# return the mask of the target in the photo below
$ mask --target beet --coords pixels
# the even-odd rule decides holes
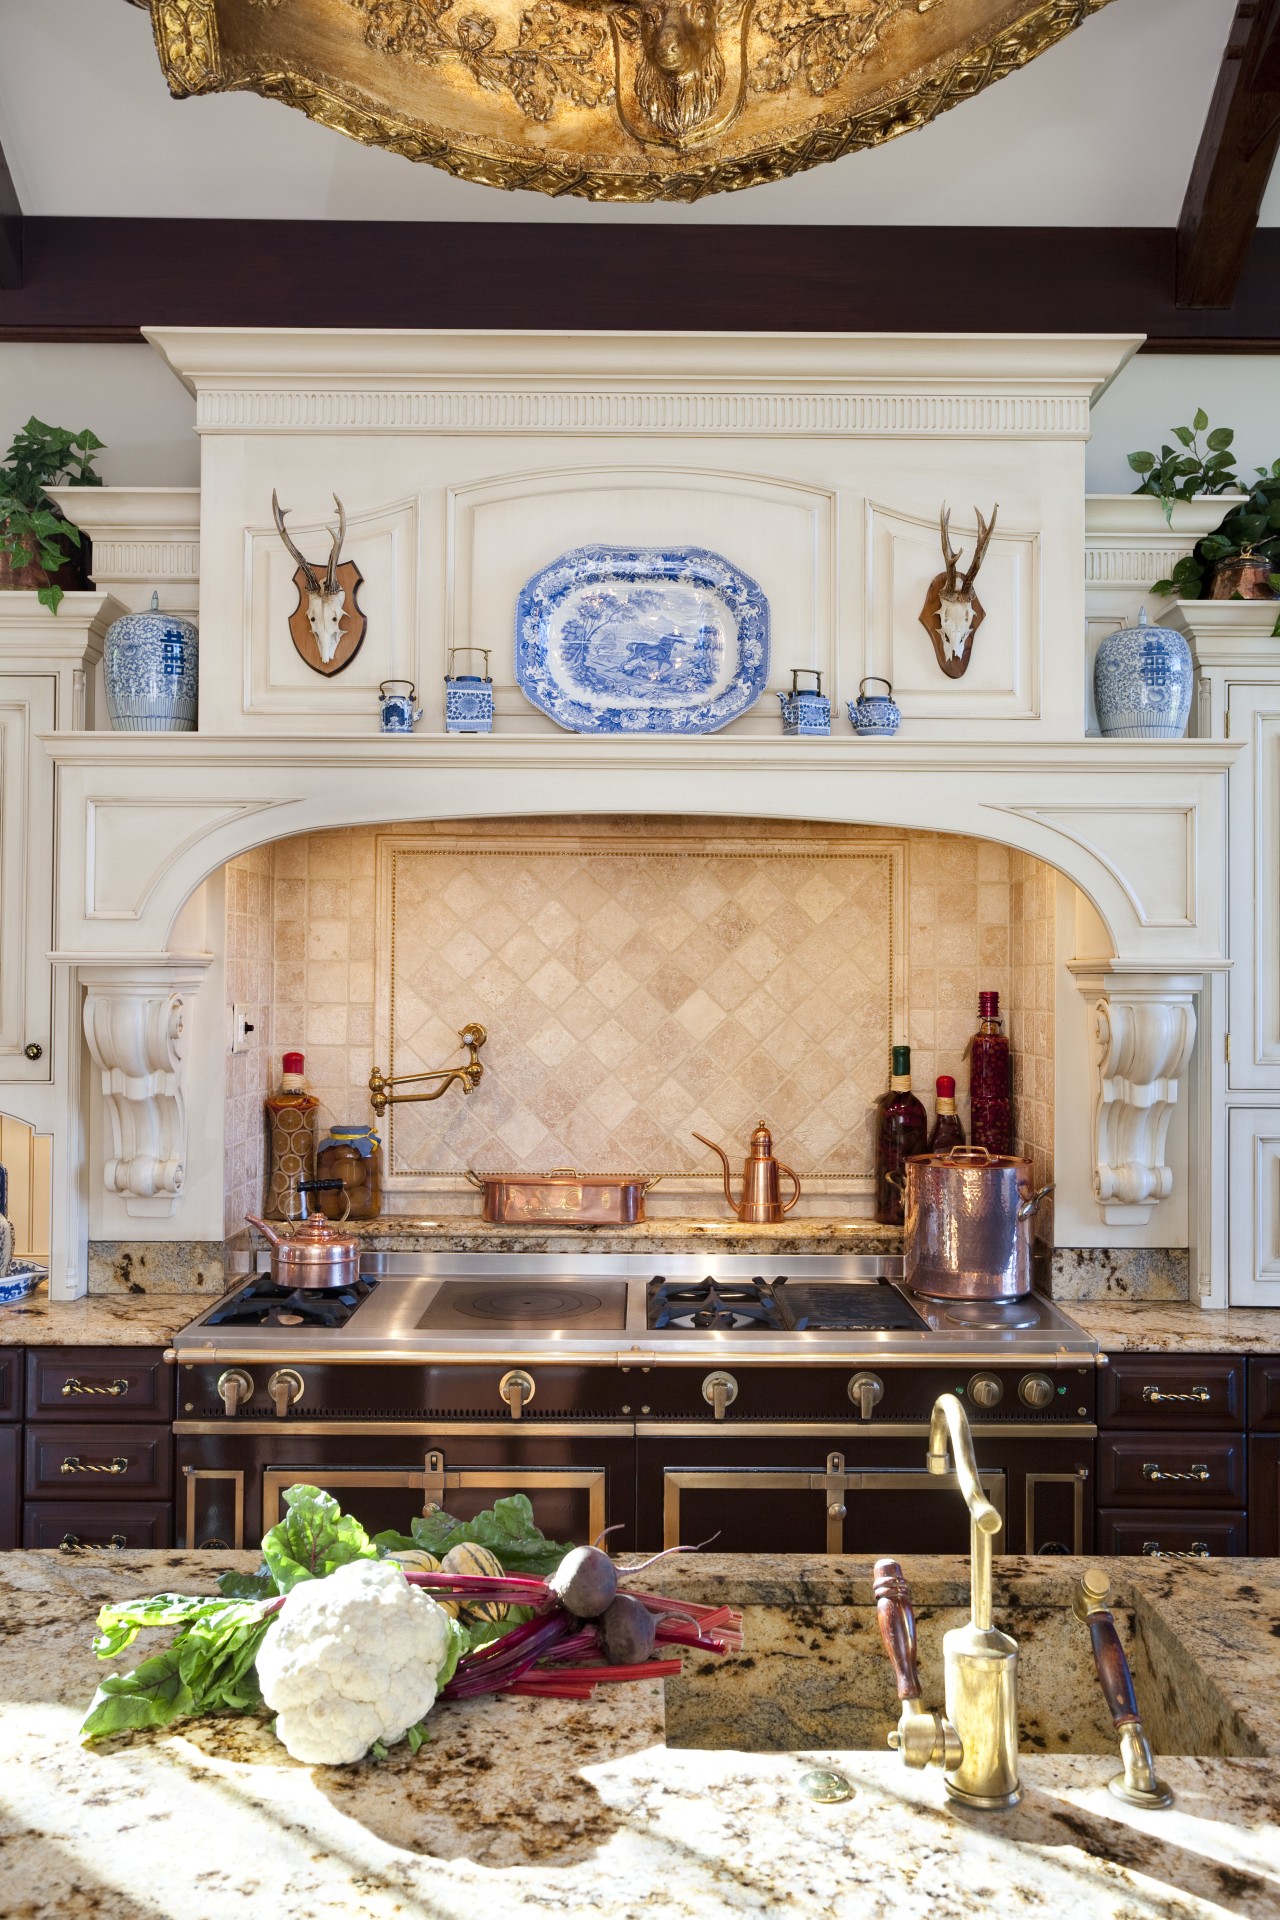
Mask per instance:
[[[594,1547],[583,1546],[574,1549],[565,1556],[547,1582],[549,1588],[571,1614],[580,1619],[597,1619],[609,1608],[617,1592],[618,1573],[608,1554]]]
[[[599,1623],[606,1660],[612,1665],[631,1666],[645,1662],[653,1655],[658,1620],[639,1599],[620,1591],[601,1617]]]

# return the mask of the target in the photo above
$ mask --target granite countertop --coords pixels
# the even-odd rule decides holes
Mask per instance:
[[[91,1295],[72,1302],[50,1302],[43,1291],[23,1301],[0,1307],[0,1346],[163,1346],[208,1304],[207,1300],[185,1293],[172,1293]]]
[[[170,1553],[80,1556],[18,1553],[1,1556],[0,1749],[4,1757],[3,1912],[29,1920],[92,1914],[98,1920],[235,1920],[246,1913],[304,1920],[484,1920],[500,1914],[550,1920],[796,1916],[796,1920],[975,1920],[994,1911],[1075,1920],[1195,1920],[1227,1914],[1261,1920],[1280,1911],[1280,1789],[1273,1760],[1280,1702],[1274,1635],[1280,1622],[1280,1569],[1275,1562],[1113,1563],[1121,1632],[1151,1659],[1138,1678],[1151,1726],[1174,1714],[1207,1757],[1162,1757],[1158,1767],[1178,1798],[1171,1812],[1133,1811],[1105,1791],[1116,1764],[1110,1727],[1059,1752],[1069,1675],[1086,1671],[1088,1638],[1065,1609],[1078,1562],[997,1562],[996,1621],[1020,1634],[1032,1725],[1022,1741],[1023,1803],[1010,1813],[980,1814],[948,1804],[937,1771],[910,1772],[879,1742],[893,1719],[893,1687],[877,1642],[867,1563],[786,1557],[708,1558],[663,1569],[664,1590],[744,1605],[749,1645],[737,1661],[691,1664],[671,1689],[669,1726],[660,1683],[603,1689],[591,1705],[508,1699],[444,1706],[431,1715],[431,1742],[416,1756],[331,1770],[292,1763],[260,1718],[206,1718],[85,1752],[75,1730],[102,1671],[89,1650],[93,1616],[102,1601],[159,1590],[212,1591],[215,1570],[253,1557]],[[936,1631],[966,1599],[965,1562],[907,1561],[919,1611],[926,1692],[937,1692]],[[799,1698],[826,1719],[828,1737],[805,1751],[775,1751],[778,1715]],[[800,1780],[814,1763],[839,1767],[854,1796],[831,1806],[806,1799]],[[866,1750],[837,1739],[844,1703],[867,1697]]]
[[[902,1251],[902,1229],[869,1221],[835,1217],[789,1219],[775,1225],[744,1224],[713,1211],[700,1217],[656,1216],[629,1228],[489,1225],[477,1215],[444,1215],[421,1218],[387,1216],[343,1223],[340,1231],[377,1242],[382,1250],[525,1253],[640,1253],[712,1250],[722,1252],[897,1254]],[[254,1229],[244,1237],[245,1245],[265,1246],[265,1241]]]
[[[1062,1303],[1063,1310],[1086,1331],[1098,1339],[1104,1352],[1231,1353],[1280,1353],[1280,1308],[1231,1308],[1211,1311],[1190,1303],[1155,1301],[1136,1302],[1069,1300]]]

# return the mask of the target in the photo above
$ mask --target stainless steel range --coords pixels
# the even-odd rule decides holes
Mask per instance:
[[[960,1503],[936,1497],[949,1483],[924,1472],[922,1446],[935,1393],[950,1388],[967,1405],[991,1499],[1004,1510],[1006,1551],[1080,1551],[1089,1548],[1096,1343],[1039,1295],[1008,1303],[929,1302],[900,1291],[901,1261],[886,1256],[604,1255],[367,1254],[353,1288],[289,1293],[264,1273],[215,1304],[175,1338],[188,1545],[251,1540],[276,1515],[281,1489],[300,1477],[328,1486],[372,1526],[400,1525],[431,1500],[466,1513],[504,1492],[528,1491],[546,1531],[580,1539],[618,1524],[620,1545],[646,1547],[717,1534],[720,1548],[862,1553],[964,1550]]]

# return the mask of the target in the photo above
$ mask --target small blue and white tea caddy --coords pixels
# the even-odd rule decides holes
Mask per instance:
[[[1188,639],[1175,629],[1150,625],[1143,606],[1136,626],[1119,628],[1101,640],[1094,662],[1094,695],[1100,731],[1104,737],[1181,739],[1186,731],[1195,675]]]
[[[379,685],[379,714],[381,731],[385,734],[411,734],[418,720],[422,718],[423,710],[415,706],[416,695],[413,682],[404,680],[387,680]]]
[[[891,737],[896,734],[901,723],[901,710],[895,702],[891,682],[878,676],[869,676],[860,682],[858,700],[848,702],[849,719],[855,732],[862,737],[871,738]],[[866,692],[867,686],[877,683],[888,689],[887,694],[871,695]]]
[[[448,656],[446,674],[445,733],[491,733],[493,724],[493,685],[489,670],[489,649],[461,647],[451,649]],[[458,653],[480,653],[484,664],[483,675],[453,673],[453,662]]]
[[[815,669],[792,669],[792,683],[790,692],[778,691],[784,735],[793,736],[829,735],[830,731],[830,700],[821,693],[821,672]],[[799,689],[797,682],[802,675],[814,677],[814,688]]]
[[[199,635],[194,621],[183,614],[159,611],[158,592],[153,592],[150,609],[122,616],[109,627],[104,640],[103,667],[106,702],[112,727],[116,731],[195,731],[197,721]]]

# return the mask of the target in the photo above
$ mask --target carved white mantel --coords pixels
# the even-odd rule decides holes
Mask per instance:
[[[1174,1176],[1164,1157],[1169,1127],[1191,1059],[1197,1030],[1196,997],[1205,984],[1202,974],[1117,971],[1092,964],[1075,963],[1071,969],[1089,1006],[1095,1048],[1092,1144],[1094,1194],[1104,1219],[1112,1226],[1144,1225],[1172,1190]]]
[[[187,957],[161,966],[82,967],[79,978],[85,989],[84,1030],[93,1061],[100,1072],[103,1098],[111,1129],[112,1150],[102,1169],[107,1191],[122,1197],[129,1215],[172,1216],[180,1200],[186,1175],[186,1062],[192,1001],[212,956]]]

